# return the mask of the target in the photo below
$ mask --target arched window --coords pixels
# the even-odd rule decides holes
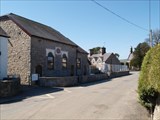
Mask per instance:
[[[62,59],[62,69],[66,69],[67,67],[67,58],[66,54],[63,54]]]
[[[49,70],[53,70],[54,68],[54,57],[52,53],[50,52],[49,51],[47,58],[47,67]]]
[[[79,58],[77,58],[77,69],[81,69],[81,59]]]

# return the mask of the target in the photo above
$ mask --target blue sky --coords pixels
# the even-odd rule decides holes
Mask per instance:
[[[47,25],[57,30],[80,46],[87,51],[92,48],[98,46],[102,47],[105,46],[108,52],[112,52],[120,54],[120,59],[126,59],[130,51],[130,46],[136,47],[138,43],[143,42],[148,36],[149,32],[138,28],[127,23],[97,5],[93,2],[89,0],[40,0],[1,0],[0,7],[0,14],[2,15],[10,13],[14,13],[19,15]],[[148,0],[96,0],[101,4],[119,15],[140,26],[147,29],[149,28],[149,14],[148,9],[149,4]],[[151,25],[152,29],[159,29],[160,24],[159,15],[160,14],[159,9],[159,0],[151,0]]]

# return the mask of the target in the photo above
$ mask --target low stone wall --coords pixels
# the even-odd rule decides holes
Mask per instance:
[[[4,80],[2,81],[1,79],[0,84],[0,97],[8,97],[13,96],[19,93],[21,89],[20,80],[19,79],[16,79],[12,80]]]
[[[95,81],[104,80],[108,78],[108,75],[106,74],[96,74],[94,75],[80,76],[79,79],[79,83],[83,83],[94,82]]]
[[[109,77],[113,78],[111,77],[117,77],[125,75],[129,75],[129,71],[124,71],[126,72],[122,72],[112,73],[111,76],[108,76],[108,74],[96,74],[92,75],[80,76],[76,76],[60,77],[40,77],[39,80],[40,86],[58,87],[74,86],[80,83],[85,83],[98,81],[108,79]]]
[[[110,74],[109,77],[111,78],[118,77],[122,76],[129,75],[129,71],[124,71],[122,72],[115,72]]]
[[[155,107],[154,112],[153,116],[154,114],[153,119],[154,120],[160,120],[160,94],[159,97],[157,100],[157,105]]]
[[[73,86],[78,84],[78,77],[74,76],[71,76],[67,77],[40,77],[39,81],[40,79],[40,86],[56,87],[60,87]]]

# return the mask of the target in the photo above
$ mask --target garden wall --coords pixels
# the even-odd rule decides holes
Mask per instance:
[[[12,80],[4,80],[2,81],[1,79],[0,84],[0,97],[6,97],[13,96],[19,93],[21,89],[20,80],[19,79],[16,79]]]
[[[76,76],[71,76],[67,77],[40,77],[39,81],[40,79],[40,86],[44,86],[55,87],[60,87],[73,86],[78,84],[78,77]]]
[[[120,72],[114,72],[110,74],[110,78],[118,77],[122,76],[129,75],[129,71],[124,71]]]
[[[79,83],[85,83],[97,81],[104,80],[108,78],[108,75],[106,74],[94,74],[96,75],[91,75],[83,76],[79,77]]]

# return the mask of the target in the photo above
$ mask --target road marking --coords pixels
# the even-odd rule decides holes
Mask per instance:
[[[35,98],[39,99],[39,98],[43,99],[50,98],[54,99],[55,97],[49,94],[44,94],[46,95],[35,96]]]
[[[85,88],[81,86],[79,87],[77,88]]]
[[[49,94],[46,94],[46,96],[48,96],[50,98],[55,98],[55,97]]]
[[[69,93],[73,92],[66,89],[64,89],[65,92]]]

